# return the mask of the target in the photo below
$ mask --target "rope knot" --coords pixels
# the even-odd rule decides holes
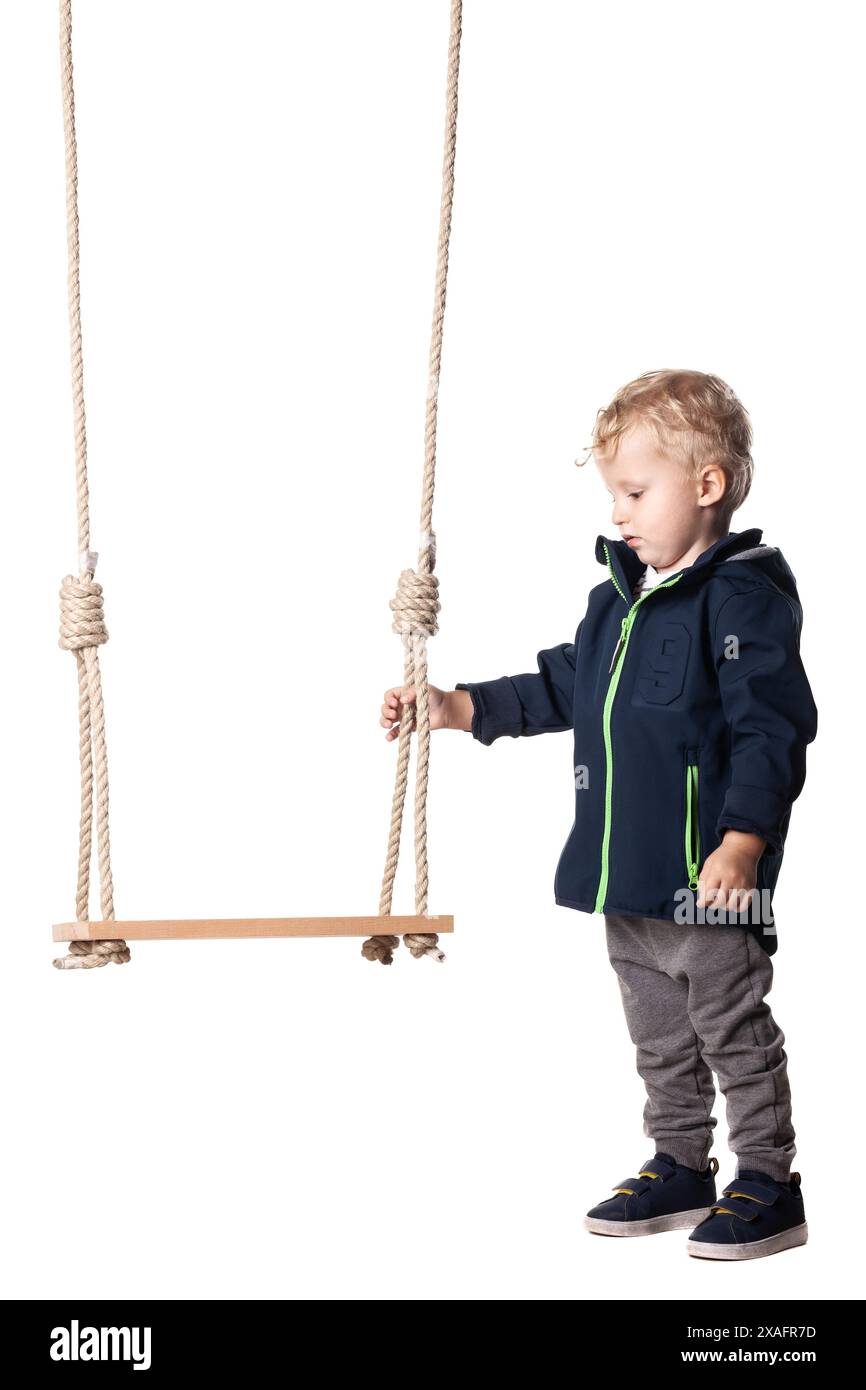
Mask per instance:
[[[418,959],[425,955],[430,955],[434,960],[445,961],[445,954],[438,945],[438,934],[434,933],[421,934],[417,933],[406,933],[403,938],[403,943],[410,951],[414,958]]]
[[[438,578],[434,575],[407,569],[401,572],[395,597],[388,602],[395,615],[391,630],[398,634],[423,633],[432,637],[438,630],[436,615],[440,609],[438,598]]]
[[[102,586],[90,575],[77,578],[68,574],[63,580],[60,592],[60,607],[61,613],[59,646],[63,649],[72,651],[100,646],[108,641],[108,634],[104,619]]]
[[[53,960],[53,965],[61,970],[99,968],[111,963],[122,964],[130,961],[130,950],[124,941],[119,939],[105,940],[78,940],[70,942],[68,955]]]
[[[393,950],[399,946],[400,939],[397,935],[386,934],[369,938],[362,943],[362,954],[365,959],[372,961],[378,961],[385,965],[393,964]]]

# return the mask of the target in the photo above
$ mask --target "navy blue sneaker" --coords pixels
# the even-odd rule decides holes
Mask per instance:
[[[591,1209],[584,1218],[584,1227],[594,1233],[619,1236],[635,1236],[688,1228],[692,1227],[712,1210],[716,1199],[715,1176],[719,1166],[716,1158],[712,1157],[706,1170],[702,1172],[677,1163],[669,1154],[658,1152],[641,1167],[638,1177],[624,1179],[614,1187],[615,1194]]]
[[[799,1173],[792,1173],[789,1182],[783,1183],[758,1170],[744,1170],[723,1191],[723,1198],[714,1205],[710,1214],[691,1233],[686,1247],[690,1255],[707,1258],[733,1260],[761,1257],[804,1244],[808,1236]]]

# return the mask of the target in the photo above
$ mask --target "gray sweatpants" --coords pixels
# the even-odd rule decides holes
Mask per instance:
[[[796,1150],[783,1034],[764,999],[773,982],[773,962],[750,932],[743,927],[684,924],[655,918],[605,914],[608,953],[618,979],[630,1035],[636,1046],[636,1062],[648,1095],[643,1114],[644,1134],[677,1162],[701,1170],[707,1167],[716,1119],[711,1113],[715,1098],[714,1071],[726,1100],[729,1146],[737,1158],[736,1177],[745,1169],[757,1169],[787,1182]]]

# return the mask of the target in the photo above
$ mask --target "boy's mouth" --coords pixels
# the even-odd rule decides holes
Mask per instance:
[[[634,545],[640,543],[641,539],[640,537],[627,534],[623,534],[623,539],[630,545]]]

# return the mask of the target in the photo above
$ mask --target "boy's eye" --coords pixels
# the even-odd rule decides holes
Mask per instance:
[[[643,494],[640,492],[631,492],[626,495],[630,498],[638,498]]]

